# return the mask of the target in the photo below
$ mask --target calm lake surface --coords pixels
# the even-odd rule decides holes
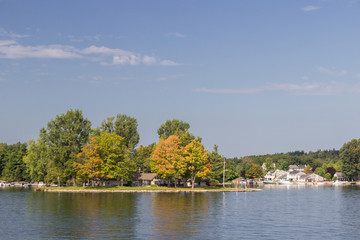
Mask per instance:
[[[359,239],[360,233],[360,188],[356,186],[328,186],[265,186],[263,192],[191,193],[49,193],[10,189],[0,189],[0,239],[157,239],[314,239]]]

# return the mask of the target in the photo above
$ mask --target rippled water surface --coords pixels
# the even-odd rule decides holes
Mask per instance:
[[[360,188],[355,186],[340,187],[310,186],[265,186],[264,191],[249,193],[234,192],[222,193],[50,193],[27,191],[20,191],[12,189],[0,189],[0,239],[143,239],[299,239],[358,239],[360,235]]]

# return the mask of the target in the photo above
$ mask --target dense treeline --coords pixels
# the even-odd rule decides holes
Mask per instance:
[[[239,178],[257,178],[274,169],[288,170],[289,165],[308,165],[307,172],[313,172],[329,179],[333,177],[335,172],[343,172],[346,177],[353,180],[357,178],[360,172],[360,140],[355,139],[347,143],[339,150],[328,150],[312,152],[297,151],[293,152],[241,157],[243,158],[226,158],[219,154],[217,145],[210,153],[201,143],[201,138],[196,136],[189,132],[190,124],[176,119],[167,121],[158,128],[159,141],[146,146],[137,146],[140,138],[137,128],[137,119],[120,113],[115,117],[109,117],[101,123],[101,127],[91,128],[91,122],[83,116],[81,110],[70,110],[63,114],[59,115],[48,122],[47,126],[41,129],[38,140],[31,140],[27,143],[19,143],[11,145],[0,143],[0,179],[8,181],[33,181],[56,182],[70,184],[87,183],[112,179],[120,181],[132,181],[134,174],[141,172],[155,172],[163,178],[175,183],[179,180],[190,181],[193,186],[196,178],[204,178],[211,182],[219,183]]]

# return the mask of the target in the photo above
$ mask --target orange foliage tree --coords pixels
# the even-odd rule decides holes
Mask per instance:
[[[246,177],[252,179],[260,178],[263,174],[262,168],[257,164],[251,164],[253,165],[249,168],[250,169],[246,171]]]
[[[179,137],[175,135],[171,135],[166,139],[160,139],[155,149],[151,158],[151,165],[152,171],[157,173],[161,177],[168,180],[168,185],[170,185],[171,179],[176,179],[181,178],[179,168],[182,162],[184,162],[183,151],[183,147],[181,146],[181,142]],[[176,187],[176,180],[175,185]]]
[[[92,184],[94,185],[94,182],[103,178],[105,174],[103,167],[102,168],[104,161],[100,158],[98,148],[97,141],[97,137],[92,137],[89,144],[87,144],[77,156],[77,160],[74,164],[75,172],[76,170],[77,175],[81,180],[86,181],[92,180]]]

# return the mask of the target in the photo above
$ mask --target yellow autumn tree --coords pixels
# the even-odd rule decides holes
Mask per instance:
[[[91,179],[93,183],[100,180],[113,179],[121,180],[121,184],[125,180],[131,180],[132,177],[135,170],[135,165],[131,160],[129,156],[129,152],[125,144],[124,138],[114,133],[102,132],[99,136],[91,138],[90,143],[86,145],[78,155],[77,160],[74,164],[74,167],[77,173],[77,176],[85,180]]]
[[[192,185],[193,189],[196,177],[205,177],[210,171],[210,164],[208,150],[203,148],[205,147],[197,140],[192,140],[189,144],[185,146],[184,153],[184,160],[181,164],[180,172],[184,175],[189,177]]]
[[[104,163],[103,159],[100,158],[99,153],[99,148],[97,142],[97,137],[92,137],[89,144],[87,144],[77,156],[77,160],[78,161],[74,162],[74,167],[78,177],[79,178],[84,182],[87,181],[92,180],[92,184],[94,187],[94,182],[103,178],[105,174],[103,167],[102,167]]]
[[[166,139],[160,139],[152,155],[151,160],[151,165],[152,171],[157,173],[161,178],[168,179],[168,184],[170,187],[171,180],[181,178],[179,170],[180,165],[183,161],[183,147],[181,146],[181,142],[179,137],[175,135],[171,135]],[[176,180],[175,185],[176,187]]]

